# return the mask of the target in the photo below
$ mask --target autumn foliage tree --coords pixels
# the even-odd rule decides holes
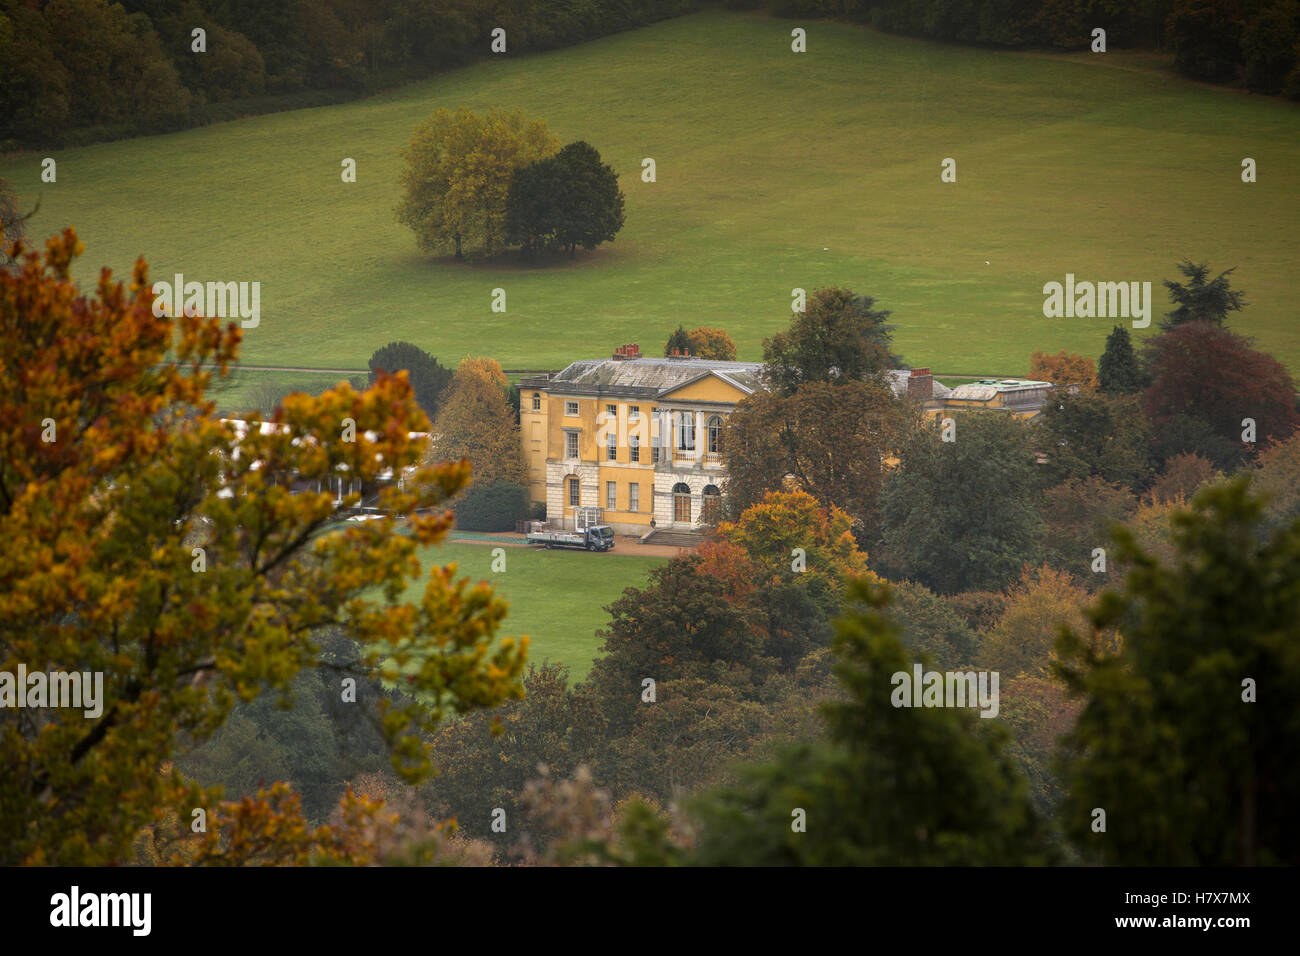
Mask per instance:
[[[413,781],[429,772],[426,737],[447,714],[491,706],[519,693],[526,642],[495,639],[506,609],[488,586],[457,579],[454,566],[431,569],[421,600],[399,599],[419,567],[415,549],[442,540],[450,519],[438,506],[464,486],[468,469],[458,464],[418,468],[422,448],[408,434],[429,428],[404,376],[381,376],[365,394],[342,385],[318,397],[291,395],[266,430],[252,428],[243,437],[217,419],[204,393],[214,365],[223,369],[236,359],[239,328],[199,317],[155,315],[146,264],[140,259],[125,284],[103,269],[93,294],[84,294],[69,276],[82,245],[70,229],[48,241],[44,255],[15,248],[21,270],[0,277],[0,672],[73,671],[103,675],[102,711],[89,717],[79,708],[0,708],[0,863],[80,865],[120,862],[132,855],[132,838],[166,809],[188,824],[192,808],[216,806],[195,784],[156,772],[184,744],[201,742],[223,723],[235,700],[287,690],[301,670],[322,665],[314,634],[329,624],[344,629],[361,648],[355,671],[401,682],[408,696],[368,702],[391,750],[394,770]],[[331,494],[291,493],[275,476],[327,481],[338,472],[373,482],[384,469],[413,468],[404,487],[385,490],[381,503],[413,533],[395,534],[395,518],[338,528]]]
[[[398,221],[414,230],[420,249],[436,252],[452,251],[460,259],[466,252],[491,254],[503,247],[507,238],[507,197],[515,169],[556,153],[560,141],[541,121],[527,121],[519,110],[509,113],[493,108],[484,116],[462,107],[453,112],[442,107],[414,131],[410,145],[402,152],[407,164],[399,180],[404,195],[397,209]]]
[[[722,522],[716,530],[723,539],[743,550],[750,561],[770,575],[781,577],[794,574],[806,575],[811,579],[822,579],[837,592],[847,577],[867,574],[867,555],[860,551],[851,530],[853,520],[839,507],[824,505],[807,492],[770,492],[764,499],[747,509],[733,522]]]
[[[1164,433],[1180,420],[1204,424],[1206,439],[1218,439],[1206,449],[1206,440],[1190,435],[1188,440],[1166,446],[1167,457],[1179,452],[1198,452],[1220,466],[1230,465],[1262,444],[1288,439],[1300,425],[1296,404],[1296,384],[1282,364],[1271,355],[1253,349],[1247,339],[1211,322],[1186,322],[1148,341],[1144,358],[1151,380],[1142,397],[1143,412]],[[1247,418],[1253,421],[1254,444],[1243,441]]]
[[[700,326],[687,333],[687,340],[691,355],[699,358],[720,361],[735,361],[737,353],[736,345],[724,329]]]
[[[825,738],[782,748],[770,762],[745,768],[738,784],[701,797],[689,806],[699,824],[692,860],[707,865],[913,865],[1028,864],[1050,862],[1053,856],[1021,775],[1005,751],[1005,736],[961,708],[894,706],[891,674],[911,671],[913,659],[899,639],[898,628],[887,616],[891,589],[864,579],[849,584],[850,611],[836,622],[834,642],[841,695],[823,707],[827,728]],[[806,811],[806,831],[792,827],[792,808]]]
[[[1062,811],[1063,828],[1082,851],[1108,864],[1154,866],[1294,865],[1300,861],[1300,829],[1293,802],[1300,784],[1300,578],[1300,523],[1268,529],[1262,500],[1243,476],[1199,491],[1191,506],[1172,517],[1172,554],[1159,560],[1121,530],[1115,548],[1130,570],[1121,589],[1105,593],[1089,611],[1089,627],[1064,635],[1058,646],[1059,672],[1085,704],[1067,743],[1068,796]],[[1107,832],[1101,840],[1093,827],[1096,807],[1106,809]],[[1119,627],[1121,642],[1098,640],[1098,631]]]
[[[1256,462],[1255,485],[1266,497],[1266,510],[1274,522],[1281,523],[1300,518],[1300,432],[1285,441],[1272,444],[1260,454]]]
[[[441,410],[432,430],[431,456],[438,460],[467,459],[472,465],[474,482],[484,484],[499,481],[522,482],[526,474],[518,427],[507,395],[508,381],[497,360],[468,356],[461,362],[443,396]]]
[[[769,492],[785,490],[788,480],[824,505],[842,508],[855,522],[855,531],[864,539],[876,529],[879,497],[887,474],[887,461],[919,424],[919,413],[908,404],[897,400],[888,386],[875,382],[851,382],[839,385],[817,382],[801,384],[788,396],[759,392],[739,403],[724,425],[722,451],[728,466],[727,507],[733,517],[762,500]]]
[[[1059,385],[1080,385],[1089,389],[1096,388],[1098,383],[1096,367],[1092,359],[1076,354],[1069,354],[1062,350],[1055,354],[1037,351],[1031,355],[1030,378]]]

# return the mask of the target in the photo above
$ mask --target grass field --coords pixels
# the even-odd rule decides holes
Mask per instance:
[[[626,587],[644,586],[649,570],[666,562],[662,559],[558,550],[552,551],[505,547],[506,571],[492,573],[493,548],[478,544],[452,543],[420,551],[425,570],[434,564],[457,563],[460,575],[474,581],[487,580],[511,606],[501,636],[530,636],[529,662],[540,664],[546,661],[565,663],[574,682],[584,679],[600,647],[595,631],[608,625],[609,616],[602,608],[619,597]],[[422,582],[408,590],[407,600],[416,600],[423,589]]]
[[[905,359],[950,375],[1023,374],[1034,348],[1100,353],[1111,319],[1044,319],[1042,285],[1072,272],[1081,280],[1152,281],[1159,315],[1167,305],[1161,284],[1183,255],[1238,268],[1234,281],[1251,303],[1233,325],[1300,372],[1300,334],[1291,297],[1300,233],[1300,109],[1294,104],[1186,82],[1146,54],[1017,54],[941,45],[839,24],[808,22],[807,54],[790,53],[790,21],[713,10],[565,50],[490,61],[356,103],[270,115],[169,135],[58,152],[58,184],[40,184],[40,155],[7,156],[0,165],[26,205],[41,200],[36,236],[74,223],[87,244],[83,280],[104,263],[123,273],[140,253],[150,259],[153,277],[261,281],[262,324],[245,332],[243,359],[250,364],[360,368],[375,348],[394,339],[411,339],[452,365],[464,354],[488,354],[515,368],[559,367],[633,340],[652,352],[679,322],[727,327],[746,359],[760,358],[760,340],[788,322],[791,288],[846,284],[894,312],[895,342]],[[394,217],[401,148],[432,109],[512,107],[546,121],[562,140],[587,139],[621,173],[628,223],[616,242],[574,261],[526,268],[515,259],[469,266],[425,258]],[[1242,157],[1258,161],[1259,182],[1240,182]],[[490,312],[491,289],[507,289],[507,313]],[[359,182],[340,182],[340,161],[355,158]],[[956,158],[958,182],[940,183],[940,162]],[[642,157],[656,159],[658,182],[640,181]]]

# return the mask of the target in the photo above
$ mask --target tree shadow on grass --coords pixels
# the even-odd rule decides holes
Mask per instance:
[[[476,256],[457,259],[453,254],[427,258],[422,261],[441,266],[472,269],[478,271],[509,272],[549,272],[602,267],[617,264],[632,258],[637,254],[633,243],[621,243],[614,246],[603,246],[593,250],[578,249],[572,258],[566,251],[550,252],[524,253],[517,250],[508,250],[488,256]]]

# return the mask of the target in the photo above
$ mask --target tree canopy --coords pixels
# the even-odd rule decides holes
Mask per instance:
[[[1202,423],[1212,442],[1209,447],[1189,431],[1187,440],[1165,445],[1167,455],[1188,451],[1197,452],[1221,466],[1235,464],[1261,444],[1288,438],[1300,425],[1300,416],[1296,410],[1296,384],[1283,365],[1271,355],[1252,349],[1249,340],[1223,327],[1204,321],[1185,323],[1147,341],[1143,356],[1150,383],[1141,396],[1144,413],[1160,431],[1168,433],[1177,418]],[[1254,421],[1255,445],[1242,441],[1247,418]]]
[[[843,692],[842,699],[823,706],[828,728],[826,739],[783,748],[773,761],[746,769],[739,784],[701,797],[692,804],[700,824],[692,860],[705,865],[916,865],[1025,864],[1049,862],[1054,859],[1020,773],[1006,753],[1003,733],[959,708],[894,707],[892,674],[911,673],[913,661],[898,638],[898,627],[887,618],[891,589],[863,580],[852,582],[847,596],[853,609],[835,623],[836,672]]]
[[[838,287],[817,289],[808,298],[805,311],[795,313],[788,329],[763,341],[765,370],[774,392],[789,395],[798,385],[808,382],[842,383],[862,380],[900,365],[902,360],[890,350],[890,333],[894,327],[884,324],[891,312],[873,309],[875,299]]]
[[[1229,311],[1241,310],[1245,304],[1244,292],[1230,289],[1229,277],[1236,267],[1226,270],[1213,279],[1209,279],[1209,268],[1206,262],[1197,263],[1185,258],[1176,266],[1187,280],[1185,284],[1164,279],[1165,285],[1176,308],[1165,316],[1160,326],[1167,331],[1189,322],[1206,322],[1222,326]]]
[[[69,275],[82,246],[71,228],[50,240],[43,256],[16,248],[20,271],[0,271],[0,335],[7,373],[0,377],[0,616],[0,672],[75,671],[103,677],[97,708],[3,708],[0,719],[0,859],[7,863],[99,865],[128,859],[133,837],[168,809],[188,825],[193,807],[216,807],[215,798],[175,774],[158,773],[181,746],[207,739],[226,720],[236,699],[248,701],[265,691],[284,693],[302,670],[322,665],[316,633],[332,624],[359,643],[359,672],[398,681],[407,695],[365,700],[392,751],[393,769],[413,781],[429,772],[426,735],[448,714],[492,706],[519,692],[526,642],[495,638],[506,609],[489,587],[456,579],[454,567],[431,569],[420,601],[399,600],[416,569],[415,549],[442,540],[450,521],[438,506],[466,483],[467,469],[457,464],[419,468],[420,444],[407,437],[424,418],[404,381],[384,375],[364,394],[342,384],[320,396],[290,395],[268,428],[239,433],[217,419],[204,391],[213,374],[206,366],[227,367],[238,356],[239,327],[195,316],[154,316],[146,263],[141,258],[124,284],[103,270],[93,295],[83,295]],[[367,483],[409,465],[408,482],[383,492],[382,504],[409,525],[411,535],[394,534],[394,519],[335,528],[331,494],[290,493],[282,478],[327,481],[341,472]],[[264,799],[249,805],[264,822],[279,812]]]
[[[1061,349],[1056,355],[1037,350],[1031,355],[1030,378],[1050,382],[1057,385],[1077,385],[1090,389],[1097,387],[1097,371],[1093,360],[1082,355],[1070,354]]]
[[[1300,571],[1300,523],[1293,522],[1268,532],[1263,502],[1243,476],[1198,492],[1190,510],[1180,510],[1173,518],[1172,559],[1156,560],[1125,528],[1116,533],[1116,553],[1133,566],[1120,590],[1105,593],[1090,610],[1091,629],[1068,631],[1059,641],[1060,673],[1086,702],[1069,738],[1068,793],[1063,811],[1063,828],[1087,854],[1109,864],[1156,866],[1294,865],[1300,861],[1300,830],[1292,800],[1300,784]],[[1095,831],[1095,807],[1105,809],[1105,833]],[[1119,644],[1103,636],[1111,627],[1122,632]]]
[[[762,500],[770,492],[784,490],[789,480],[823,504],[841,507],[855,521],[855,531],[863,541],[875,531],[878,518],[879,498],[887,472],[887,462],[912,430],[920,426],[916,409],[895,398],[889,386],[875,382],[854,382],[837,385],[813,382],[798,386],[789,396],[760,392],[741,401],[724,424],[721,447],[729,469],[725,505],[733,517]]]
[[[1127,328],[1117,324],[1107,338],[1105,348],[1097,366],[1097,379],[1099,387],[1108,394],[1133,393],[1140,391],[1145,382],[1141,367]]]
[[[517,169],[510,184],[507,199],[507,230],[510,241],[521,244],[525,251],[554,248],[567,250],[573,257],[578,246],[589,250],[604,242],[612,241],[624,222],[624,199],[613,167],[603,163],[597,150],[586,142],[578,141],[567,145],[557,153]]]
[[[437,419],[441,395],[452,379],[452,371],[440,365],[437,359],[411,343],[398,341],[390,343],[376,350],[369,360],[369,382],[372,386],[382,372],[393,373],[405,370],[417,401],[431,422]]]
[[[1024,424],[1008,416],[980,412],[955,417],[955,441],[943,441],[941,421],[917,430],[902,448],[899,464],[890,474],[882,496],[880,545],[876,555],[885,569],[900,577],[912,578],[941,593],[1001,587],[1019,573],[1023,564],[1035,561],[1041,546],[1041,478]]]
[[[433,460],[467,459],[472,465],[473,481],[478,485],[499,481],[521,484],[526,480],[526,469],[519,437],[519,428],[507,394],[506,377],[496,360],[467,356],[459,365],[443,397],[440,414],[434,423],[430,454]]]
[[[415,129],[410,145],[402,152],[406,165],[399,180],[404,195],[397,209],[397,220],[413,229],[421,249],[436,252],[452,251],[458,259],[469,253],[491,254],[502,249],[507,237],[507,195],[516,169],[556,153],[559,142],[542,121],[527,121],[520,110],[507,113],[492,107],[486,115],[479,115],[462,106],[454,112],[442,107]]]

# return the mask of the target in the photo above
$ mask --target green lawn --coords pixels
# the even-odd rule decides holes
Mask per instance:
[[[457,562],[459,574],[473,581],[487,580],[510,605],[502,636],[530,636],[529,661],[539,664],[549,661],[568,665],[572,681],[583,680],[600,648],[595,631],[606,626],[610,617],[602,608],[619,597],[626,587],[644,586],[650,569],[664,563],[665,559],[559,550],[552,551],[505,547],[506,571],[492,573],[493,547],[476,544],[450,543],[420,551],[424,567]],[[422,592],[423,582],[409,588],[405,598],[415,601]]]
[[[319,394],[350,378],[347,374],[312,372],[267,371],[251,369],[234,369],[223,379],[215,374],[207,396],[215,401],[221,414],[232,415],[248,414],[251,409],[271,410],[276,395],[280,390],[290,389],[311,394]]]
[[[1043,318],[1041,286],[1073,272],[1081,280],[1150,280],[1164,311],[1163,280],[1183,255],[1238,268],[1233,283],[1248,292],[1249,308],[1233,325],[1300,372],[1300,333],[1291,298],[1300,231],[1300,108],[1291,103],[1186,82],[1145,54],[1019,54],[940,45],[841,24],[808,22],[808,54],[790,53],[790,21],[712,10],[565,50],[493,60],[360,102],[270,115],[169,135],[58,152],[58,184],[40,184],[40,154],[0,160],[25,204],[42,201],[33,234],[75,223],[88,248],[79,276],[89,281],[102,263],[122,273],[143,253],[155,277],[261,281],[262,325],[246,331],[243,358],[250,364],[359,368],[382,343],[408,338],[452,364],[465,354],[490,354],[511,368],[552,368],[633,340],[652,352],[679,322],[728,328],[745,358],[759,358],[761,340],[788,321],[791,288],[841,284],[872,295],[894,313],[896,346],[908,361],[950,375],[1023,374],[1035,348],[1100,354],[1111,320]],[[468,266],[425,258],[394,217],[401,146],[433,108],[516,108],[547,121],[562,140],[587,139],[621,172],[628,223],[615,244],[548,267],[521,267],[516,260]],[[343,157],[357,159],[359,183],[343,184],[339,175]],[[507,289],[508,313],[490,312],[491,289]],[[1240,161],[1255,158],[1260,182],[1240,182]],[[957,159],[958,183],[939,182],[944,157]],[[642,157],[656,159],[658,182],[640,182]]]

